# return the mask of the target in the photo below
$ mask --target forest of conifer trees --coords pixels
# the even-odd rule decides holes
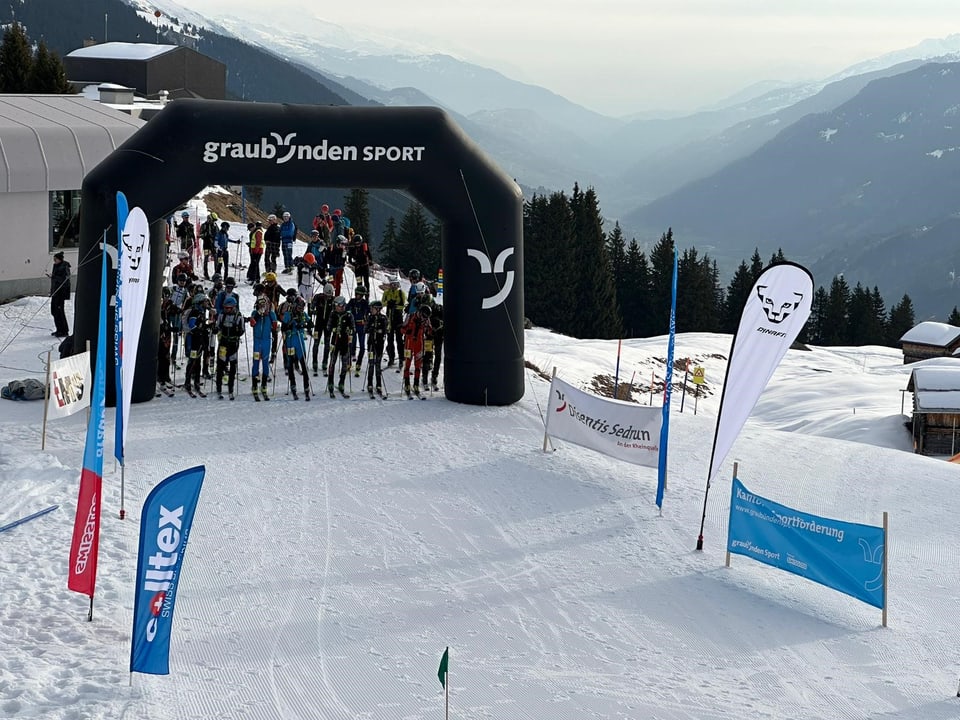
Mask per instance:
[[[682,246],[668,228],[646,253],[635,238],[628,242],[618,223],[605,232],[598,199],[593,189],[582,190],[575,184],[571,195],[561,192],[534,196],[524,204],[525,312],[530,322],[576,338],[625,338],[664,335],[668,331],[674,245]],[[850,287],[842,275],[832,279],[828,287],[818,286],[813,297],[811,316],[799,340],[813,345],[883,345],[896,347],[901,336],[916,324],[911,299],[906,294],[889,310],[878,288]],[[679,249],[676,331],[735,333],[745,301],[757,277],[768,264],[790,259],[780,250],[765,261],[756,250],[750,259],[741,261],[727,285],[722,285],[716,261],[692,247]],[[379,252],[379,262],[390,267],[417,268],[432,278],[440,266],[440,226],[419,204],[413,204],[399,222],[390,219]],[[947,322],[960,326],[960,311],[954,308]]]

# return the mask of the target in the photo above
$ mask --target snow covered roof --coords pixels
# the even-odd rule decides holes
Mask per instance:
[[[917,410],[921,412],[954,411],[960,410],[960,363],[955,367],[918,367],[912,371],[907,390],[914,392]]]
[[[930,321],[925,321],[917,325],[905,333],[900,339],[900,343],[907,342],[942,347],[947,347],[960,338],[960,328],[948,324]]]
[[[91,59],[148,60],[176,49],[179,46],[151,43],[107,42],[77,49],[70,52],[64,57]]]
[[[30,192],[57,189],[79,189],[86,174],[142,126],[145,122],[94,101],[75,95],[0,95],[0,192]]]

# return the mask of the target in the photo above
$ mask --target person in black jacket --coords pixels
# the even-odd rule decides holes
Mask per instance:
[[[69,262],[65,261],[63,252],[57,252],[53,257],[53,270],[48,274],[51,280],[51,287],[50,291],[51,303],[50,308],[55,324],[55,329],[52,335],[59,338],[65,338],[70,334],[64,308],[65,301],[71,296],[71,266]]]

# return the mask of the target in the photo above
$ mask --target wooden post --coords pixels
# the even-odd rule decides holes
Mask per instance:
[[[731,565],[731,552],[727,548],[725,559],[725,566],[729,568]],[[734,462],[733,469],[733,473],[732,478],[736,480],[738,473],[738,462]],[[728,537],[729,535],[729,527],[728,529]],[[729,548],[729,542],[728,545]]]
[[[42,433],[41,450],[45,450],[45,434],[48,416],[48,412],[50,392],[50,386],[51,372],[50,368],[52,351],[48,350],[47,356],[46,373],[46,378],[44,392],[44,409],[42,425]]]
[[[549,439],[547,432],[546,421],[545,424],[545,428],[543,446],[543,452],[547,452],[547,448]],[[556,366],[554,366],[552,371],[551,384],[553,379],[555,379],[556,373]],[[548,419],[549,417],[549,401],[548,403]]]

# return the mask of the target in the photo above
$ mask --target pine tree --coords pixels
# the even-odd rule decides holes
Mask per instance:
[[[663,234],[650,253],[650,262],[649,309],[651,317],[651,335],[662,335],[668,333],[672,290],[672,280],[674,260],[674,243],[672,229]]]
[[[750,268],[753,281],[755,281],[761,274],[765,268],[757,248],[756,247],[753,256],[752,254]]]
[[[575,289],[578,300],[572,334],[576,337],[612,338],[621,336],[622,330],[616,299],[616,290],[605,246],[606,239],[602,227],[602,219],[595,191],[591,188],[582,193],[576,184],[570,202],[574,225],[574,250],[578,271]]]
[[[876,328],[879,328],[878,338],[872,342],[882,345],[885,344],[888,334],[888,319],[884,301],[876,285],[874,286],[871,295],[874,319],[873,317],[873,322]]]
[[[14,22],[5,32],[0,47],[0,93],[25,93],[30,92],[29,83],[32,71],[33,57],[23,27],[18,23]]]
[[[366,189],[353,189],[344,198],[344,205],[343,212],[350,219],[351,227],[355,232],[365,236],[368,232],[370,227],[369,193]]]
[[[859,346],[874,344],[882,344],[883,336],[878,337],[875,319],[872,294],[858,282],[851,294],[849,304],[849,334],[846,342],[852,345]]]
[[[29,82],[30,92],[35,93],[64,94],[73,94],[74,90],[67,80],[64,66],[56,54],[49,51],[44,41],[41,40],[31,67]]]
[[[891,347],[897,347],[902,336],[916,325],[912,300],[905,293],[900,302],[891,309],[888,322],[888,326],[887,345]]]
[[[390,215],[385,225],[382,239],[380,245],[379,252],[381,256],[381,264],[386,267],[397,267],[397,265],[391,261],[398,245],[398,234],[396,221],[394,217]]]
[[[535,195],[524,207],[524,277],[525,307],[528,318],[535,324],[569,335],[573,327],[572,320],[577,308],[577,298],[574,290],[578,272],[573,250],[573,220],[569,202],[563,193],[556,192],[549,197]]]
[[[385,264],[406,269],[428,267],[432,264],[439,265],[439,258],[432,253],[433,244],[431,223],[422,204],[412,202],[401,220],[395,238],[388,251],[381,247],[380,254]]]
[[[947,323],[954,326],[960,327],[960,311],[958,311],[958,307],[955,305],[947,320]]]
[[[722,311],[720,328],[721,332],[733,334],[737,331],[745,304],[750,296],[755,280],[752,272],[745,261],[741,261],[727,288]]]
[[[626,242],[620,224],[616,221],[614,228],[608,236],[606,242],[606,249],[610,267],[610,272],[616,289],[617,307],[622,314],[625,287],[627,279],[626,272]]]
[[[804,339],[801,341],[817,345],[825,345],[826,325],[828,315],[829,295],[823,286],[819,286],[814,293],[811,305],[811,313],[803,333]]]
[[[718,299],[718,283],[715,265],[710,260],[708,256],[699,259],[697,248],[691,248],[683,251],[678,262],[678,302],[676,324],[676,332],[714,332],[719,328]]]
[[[783,262],[787,259],[783,252],[782,248],[778,248],[777,252],[773,254],[770,261],[770,265]]]
[[[625,277],[621,311],[622,322],[625,328],[625,337],[646,337],[652,334],[652,326],[649,305],[650,269],[646,256],[640,249],[635,239],[630,242],[627,249],[625,261]]]
[[[823,344],[830,346],[850,344],[849,331],[849,315],[850,293],[849,287],[842,275],[838,274],[833,280],[828,295],[828,299],[822,328],[823,336]]]

